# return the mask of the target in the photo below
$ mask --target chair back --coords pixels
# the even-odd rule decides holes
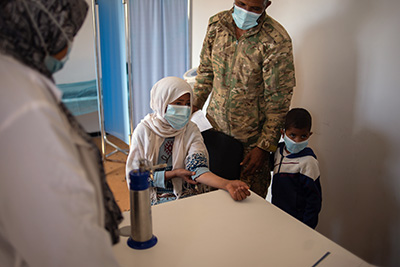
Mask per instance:
[[[242,143],[236,139],[221,132],[216,131],[212,129],[211,130],[203,131],[202,135],[209,154],[209,167],[211,171],[217,175],[230,180],[235,180],[240,178],[240,174],[241,168],[240,163],[242,162],[243,158],[244,149]]]

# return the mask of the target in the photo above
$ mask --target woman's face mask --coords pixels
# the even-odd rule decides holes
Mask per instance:
[[[63,68],[63,67],[68,60],[69,59],[69,55],[71,50],[72,44],[71,42],[68,42],[68,49],[66,54],[64,58],[60,60],[48,54],[46,56],[44,60],[44,63],[47,69],[52,73],[54,73],[58,71]]]
[[[243,30],[247,30],[257,25],[258,25],[257,21],[261,14],[250,12],[246,10],[235,5],[234,6],[234,11],[232,14],[232,16],[235,22],[236,26]]]
[[[166,112],[164,116],[164,117],[173,128],[177,130],[182,129],[188,122],[190,118],[191,112],[191,110],[189,106],[175,105],[168,104]]]

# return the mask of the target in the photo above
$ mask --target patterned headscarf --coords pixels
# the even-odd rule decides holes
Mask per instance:
[[[55,55],[66,47],[69,41],[72,41],[83,23],[87,13],[88,7],[87,3],[83,0],[3,0],[0,4],[0,52],[11,56],[26,65],[38,71],[52,80],[52,75],[45,65],[44,60],[47,52],[51,55]]]

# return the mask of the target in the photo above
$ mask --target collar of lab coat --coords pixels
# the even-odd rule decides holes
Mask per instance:
[[[27,73],[27,75],[35,75],[37,79],[42,81],[44,84],[50,91],[55,98],[57,102],[57,103],[61,102],[63,92],[59,89],[58,89],[54,82],[38,71],[22,63],[16,59],[9,55],[4,54],[0,52],[0,58],[1,56],[4,60],[9,62],[9,64],[13,64],[17,65]]]

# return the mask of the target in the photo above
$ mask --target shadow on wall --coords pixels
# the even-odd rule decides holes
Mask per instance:
[[[300,89],[296,97],[302,105],[308,107],[314,119],[314,134],[310,141],[318,156],[320,162],[323,204],[318,231],[360,257],[373,264],[395,266],[400,263],[397,241],[393,234],[398,228],[399,216],[397,212],[399,207],[396,201],[396,191],[385,183],[385,177],[389,177],[385,167],[385,161],[389,156],[389,143],[379,131],[366,125],[354,128],[359,122],[357,116],[359,98],[363,90],[358,79],[360,56],[358,34],[374,13],[374,6],[382,4],[367,0],[354,0],[349,2],[343,1],[337,5],[338,9],[333,16],[320,22],[307,30],[304,38],[297,48],[296,65],[302,67],[296,69],[299,78],[308,84],[299,84]],[[369,107],[361,107],[362,111]]]
[[[399,257],[400,255],[394,251],[393,236],[393,229],[397,227],[400,218],[398,213],[399,207],[396,202],[395,189],[390,186],[390,182],[386,180],[392,176],[387,171],[386,163],[389,161],[390,153],[390,145],[385,137],[380,135],[378,131],[366,128],[361,128],[353,137],[353,143],[351,157],[354,158],[353,172],[355,177],[356,182],[351,189],[353,193],[350,199],[351,203],[343,218],[343,232],[340,238],[350,246],[358,248],[355,252],[375,264],[384,265],[399,266],[390,258]]]

